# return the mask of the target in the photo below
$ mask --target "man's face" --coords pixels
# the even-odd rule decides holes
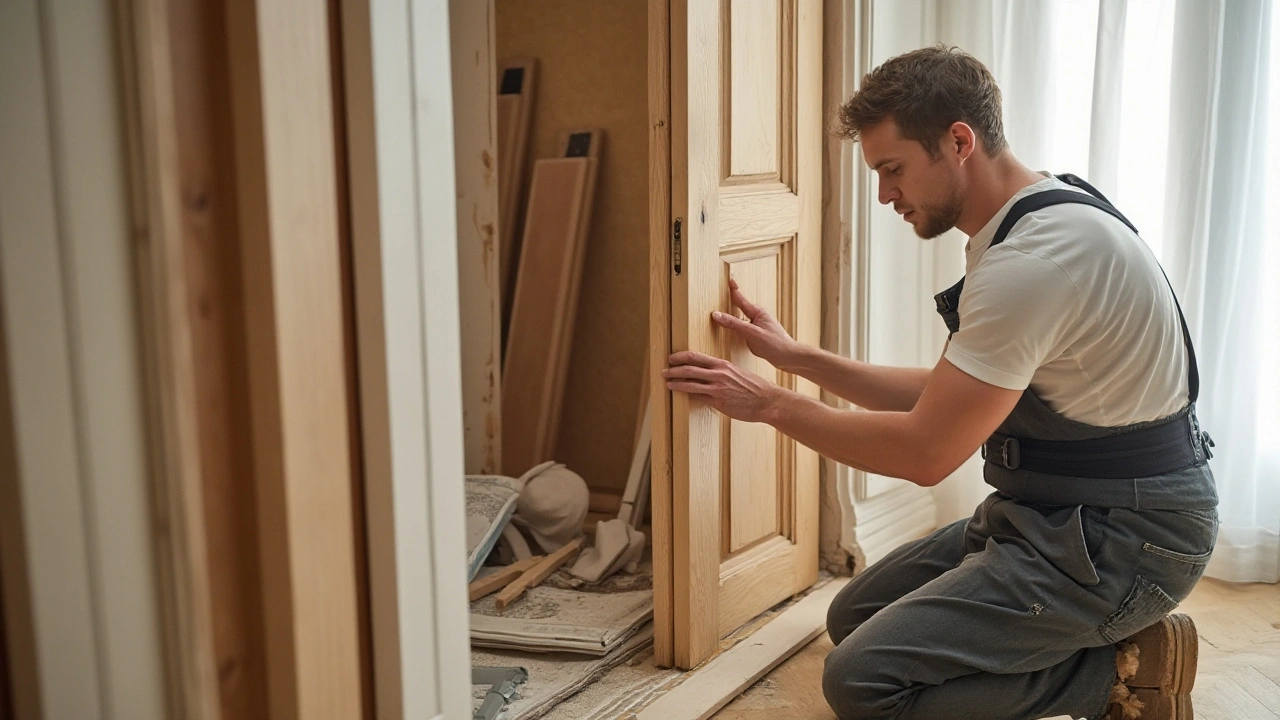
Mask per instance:
[[[924,239],[934,238],[955,226],[962,214],[965,198],[959,171],[942,157],[934,160],[920,143],[901,138],[896,122],[890,119],[860,132],[860,142],[866,163],[878,174],[878,202],[891,205],[911,225],[918,236]]]

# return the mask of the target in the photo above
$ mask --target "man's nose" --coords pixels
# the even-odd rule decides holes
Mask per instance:
[[[900,197],[898,190],[895,185],[880,182],[878,190],[878,199],[881,204],[889,204]]]

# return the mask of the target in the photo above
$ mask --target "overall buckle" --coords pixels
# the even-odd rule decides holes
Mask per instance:
[[[989,449],[994,441],[985,442],[981,449],[981,455],[983,459],[1010,470],[1016,470],[1020,465],[1020,445],[1017,437],[1007,437],[994,447],[998,448],[993,457],[989,457]]]

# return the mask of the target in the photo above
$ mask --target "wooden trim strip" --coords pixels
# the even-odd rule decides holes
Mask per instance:
[[[499,611],[503,610],[522,595],[529,588],[536,587],[570,559],[581,549],[582,537],[577,537],[551,554],[538,560],[536,565],[524,572],[522,576],[506,587],[498,596],[495,604]]]
[[[712,716],[742,692],[825,630],[827,609],[835,595],[847,583],[847,579],[839,579],[820,587],[783,612],[749,637],[710,661],[683,683],[638,713],[637,720],[704,720]]]
[[[672,566],[673,558],[671,396],[659,373],[666,368],[671,348],[672,160],[671,67],[671,0],[649,0],[648,13],[649,42],[648,51],[650,286],[649,295],[649,341],[648,382],[652,415],[651,506],[653,529],[651,539],[654,568],[654,659],[659,668],[674,665],[674,604]]]
[[[124,59],[123,70],[126,117],[132,169],[134,233],[138,248],[140,302],[152,443],[152,485],[158,525],[167,530],[156,535],[161,603],[169,668],[170,711],[188,720],[212,720],[221,717],[216,666],[210,582],[205,533],[204,492],[198,433],[195,368],[180,199],[179,147],[168,4],[159,0],[139,0],[121,5],[120,25]]]
[[[291,6],[259,2],[229,4],[228,14],[240,216],[250,386],[270,716],[279,720],[358,718],[364,716],[355,529],[343,297],[329,16],[327,4]]]
[[[491,574],[470,583],[468,587],[469,602],[473,602],[503,588],[544,559],[544,555],[537,555],[504,567]]]

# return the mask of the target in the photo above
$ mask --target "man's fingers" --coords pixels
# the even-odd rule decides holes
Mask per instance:
[[[705,382],[711,382],[718,378],[716,371],[692,365],[682,365],[668,368],[663,370],[663,376],[670,380],[695,380]]]
[[[716,367],[723,364],[725,361],[715,357],[693,351],[679,351],[669,356],[669,365],[673,366],[686,365],[693,365],[708,368]]]
[[[712,315],[712,320],[724,327],[728,328],[740,333],[744,331],[748,328],[754,327],[751,323],[728,313],[716,311]]]
[[[731,300],[735,306],[742,310],[747,317],[754,319],[763,309],[749,300],[741,290],[735,279],[730,278],[730,290]]]
[[[710,395],[716,386],[704,383],[689,381],[669,381],[667,384],[668,389],[693,395]]]

